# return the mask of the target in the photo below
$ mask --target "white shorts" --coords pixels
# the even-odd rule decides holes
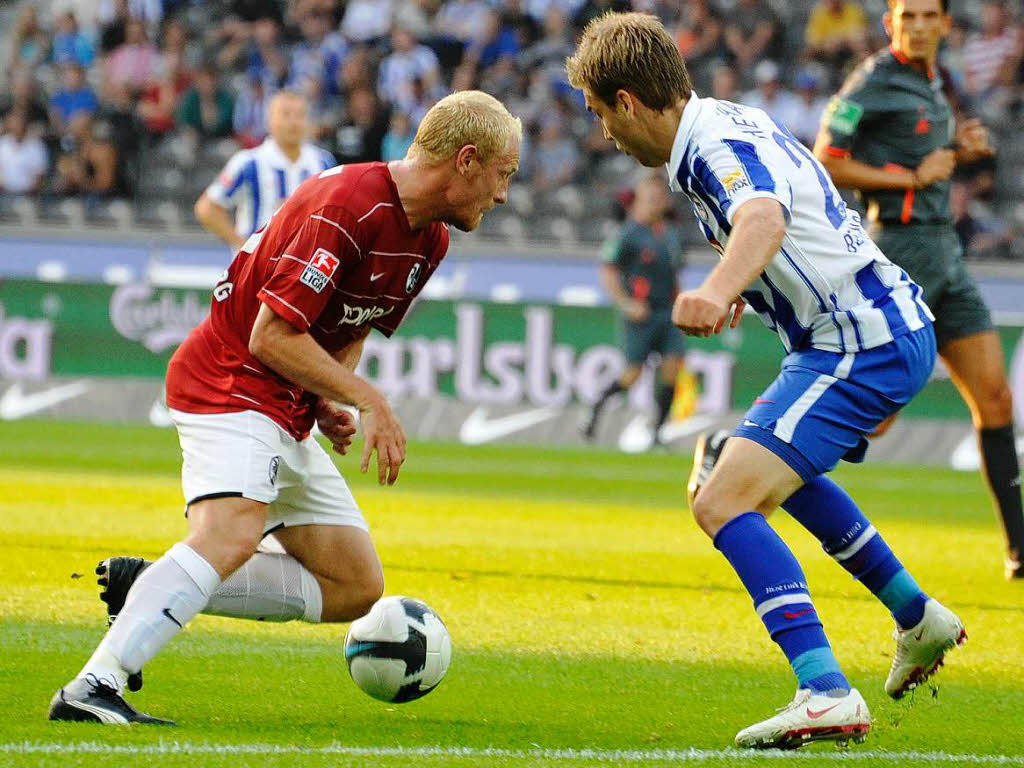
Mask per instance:
[[[328,455],[313,436],[299,442],[269,417],[254,411],[207,414],[193,414],[170,409],[170,415],[176,427],[183,456],[182,485],[187,505],[206,498],[239,496],[268,504],[265,533],[277,528],[312,524],[350,526],[368,530],[368,526],[345,481]]]

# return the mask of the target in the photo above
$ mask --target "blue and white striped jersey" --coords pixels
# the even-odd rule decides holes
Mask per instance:
[[[725,249],[736,210],[746,201],[759,197],[776,198],[785,210],[788,226],[781,248],[761,275],[741,294],[769,328],[776,331],[787,351],[815,348],[833,352],[850,353],[883,345],[906,333],[922,328],[934,318],[921,296],[922,289],[884,255],[864,232],[858,213],[847,208],[823,167],[791,133],[760,109],[693,95],[684,110],[668,164],[671,187],[688,195],[705,236],[720,254]]]
[[[292,163],[272,138],[268,138],[257,147],[238,152],[230,159],[223,170],[206,191],[208,197],[223,208],[235,210],[237,232],[246,237],[264,225],[275,211],[304,180],[338,164],[332,154],[310,143],[303,143],[297,162]]]

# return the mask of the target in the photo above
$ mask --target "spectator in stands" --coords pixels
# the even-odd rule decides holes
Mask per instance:
[[[232,125],[235,137],[244,148],[252,148],[261,143],[268,133],[266,117],[273,91],[269,89],[265,81],[259,77],[255,71],[250,71],[234,102],[233,108]]]
[[[487,10],[485,17],[485,25],[483,37],[469,46],[464,57],[464,62],[469,64],[481,72],[486,70],[502,59],[514,61],[520,54],[519,40],[514,30],[503,22],[503,17],[496,10]]]
[[[335,89],[341,65],[347,55],[348,45],[339,33],[331,31],[331,20],[325,12],[308,12],[299,21],[302,39],[292,47],[289,71],[289,86],[297,89],[305,79],[314,78],[322,82],[322,89]]]
[[[798,101],[797,109],[788,126],[797,138],[808,147],[813,147],[821,120],[827,102],[821,90],[826,72],[819,66],[808,65],[796,75],[794,86]]]
[[[548,12],[552,8],[558,8],[566,18],[573,18],[584,5],[585,0],[517,0],[525,11],[529,15],[538,23],[544,23]]]
[[[490,11],[486,3],[481,0],[446,0],[435,15],[433,22],[436,38],[442,42],[448,41],[455,42],[461,56],[453,60],[457,63],[461,57],[462,50],[482,45],[489,32],[488,16]]]
[[[216,68],[211,65],[204,65],[196,74],[195,81],[182,98],[177,114],[177,123],[198,138],[219,138],[231,135],[233,129],[232,120],[233,101],[229,92],[219,84]]]
[[[84,194],[91,200],[113,196],[119,192],[117,181],[118,154],[113,144],[109,124],[102,121],[94,122],[88,113],[79,112],[71,119],[67,131],[61,141],[61,154],[57,160],[56,188],[59,193],[70,195]]]
[[[85,73],[82,67],[76,63],[70,63],[63,66],[61,70],[61,86],[53,95],[50,102],[51,125],[56,133],[60,133],[72,118],[79,113],[93,114],[99,109],[99,101],[95,93],[85,82]]]
[[[349,0],[346,6],[345,12],[341,25],[342,32],[349,41],[366,45],[374,45],[384,40],[388,35],[392,22],[392,0]]]
[[[0,119],[5,119],[10,112],[17,110],[24,113],[30,126],[40,131],[44,130],[49,120],[49,112],[43,95],[31,72],[24,70],[20,70],[13,74],[9,92],[0,97]]]
[[[102,54],[108,54],[123,44],[126,36],[126,28],[130,18],[130,14],[128,0],[116,0],[108,15],[101,15],[100,20],[101,27],[100,32],[100,50]],[[103,3],[99,9],[103,10]]]
[[[970,186],[962,181],[953,181],[950,191],[950,201],[954,224],[964,252],[965,258],[982,259],[1004,258],[1009,256],[1013,238],[1010,230],[1000,218],[994,215],[985,204],[972,198]]]
[[[573,27],[578,30],[582,30],[591,20],[608,12],[627,12],[633,10],[633,6],[631,0],[588,0],[577,10],[572,19]]]
[[[24,68],[30,72],[47,61],[50,53],[50,37],[39,23],[38,14],[34,5],[26,2],[21,8],[12,30],[8,44],[9,53],[8,71],[12,72]]]
[[[52,47],[52,61],[57,65],[74,62],[86,68],[92,65],[95,58],[95,51],[91,38],[80,31],[74,11],[68,10],[57,18]]]
[[[711,80],[711,94],[714,99],[734,102],[738,102],[741,96],[738,90],[738,77],[735,69],[730,64],[720,64],[713,72]]]
[[[869,54],[867,17],[859,2],[852,0],[819,0],[812,10],[805,31],[806,54],[810,57],[820,59],[840,71],[849,64],[851,59],[858,60]]]
[[[752,64],[760,58],[780,59],[783,52],[782,28],[779,19],[764,0],[739,0],[725,23],[723,38],[727,49],[733,58],[740,73],[746,76]]]
[[[318,142],[329,138],[332,134],[340,119],[342,110],[339,98],[325,93],[325,84],[320,78],[308,77],[299,83],[298,91],[306,98],[308,107],[308,120],[311,140]]]
[[[46,149],[39,136],[30,134],[28,116],[24,111],[14,110],[8,114],[5,121],[6,133],[0,136],[0,191],[17,194],[35,194],[40,190],[48,167],[48,158]]]
[[[969,35],[963,49],[963,63],[966,92],[974,99],[986,99],[996,96],[1000,102],[1005,101],[1005,94],[995,93],[1014,83],[1021,57],[1021,29],[1010,17],[1003,3],[997,0],[990,0],[982,5],[980,32]]]
[[[378,75],[377,90],[380,98],[390,105],[411,113],[415,111],[419,101],[416,92],[416,80],[420,83],[424,94],[432,101],[440,97],[443,92],[438,58],[431,49],[418,43],[407,30],[396,26],[392,33],[392,46],[393,52],[382,61]]]
[[[542,118],[538,140],[534,149],[532,182],[535,193],[543,193],[553,191],[573,181],[580,170],[580,156],[576,140],[564,131],[564,116],[557,113],[550,113]]]
[[[159,51],[148,39],[145,26],[141,20],[132,17],[127,23],[125,30],[125,42],[112,51],[106,62],[106,81],[108,85],[114,86],[125,84],[134,90],[139,91],[156,79],[160,71],[161,59]]]
[[[394,25],[400,26],[408,30],[417,39],[426,40],[432,35],[432,25],[431,18],[437,8],[438,0],[398,0],[394,6],[392,19]]]
[[[190,86],[192,78],[184,66],[181,54],[175,52],[164,54],[163,71],[156,80],[144,87],[138,102],[138,111],[149,133],[156,136],[163,136],[175,128],[175,116],[183,96]]]
[[[196,70],[202,64],[201,50],[198,44],[194,41],[189,29],[183,22],[175,18],[170,18],[163,25],[161,36],[161,53],[165,60],[169,56],[177,56],[184,70],[190,72]]]
[[[395,111],[392,116],[389,130],[384,137],[382,145],[382,160],[387,161],[403,159],[412,144],[416,131],[412,121],[408,115],[400,111]]]
[[[356,88],[349,96],[345,116],[340,126],[336,130],[332,149],[339,163],[357,163],[381,160],[383,139],[388,129],[388,119],[373,90],[368,88]]]
[[[686,4],[679,22],[674,31],[675,41],[698,88],[707,88],[711,74],[709,70],[714,62],[722,58],[722,43],[723,27],[722,20],[712,8],[707,0],[693,0]]]
[[[539,69],[553,74],[561,80],[565,80],[564,65],[566,57],[572,54],[573,49],[570,29],[565,12],[557,4],[552,4],[543,17],[543,36],[523,52],[519,65],[525,69]]]
[[[754,77],[757,88],[741,98],[744,104],[762,109],[778,122],[790,128],[798,121],[802,113],[800,102],[797,96],[784,87],[781,80],[779,67],[773,60],[765,59],[757,64],[754,70]]]
[[[375,85],[372,75],[372,62],[368,49],[364,47],[357,47],[352,49],[349,55],[342,64],[338,82],[338,90],[345,100],[354,91],[358,89],[374,89]]]

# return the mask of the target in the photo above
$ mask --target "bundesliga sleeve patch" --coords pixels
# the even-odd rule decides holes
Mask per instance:
[[[334,274],[340,263],[338,258],[325,249],[319,248],[314,253],[305,267],[300,277],[300,282],[310,287],[317,293],[321,293]]]
[[[750,182],[743,170],[738,168],[728,174],[720,179],[721,182],[726,191],[727,195],[731,197],[740,191],[750,186]]]
[[[830,130],[845,135],[853,135],[863,115],[864,108],[854,102],[836,96],[830,102],[826,112],[828,126]]]

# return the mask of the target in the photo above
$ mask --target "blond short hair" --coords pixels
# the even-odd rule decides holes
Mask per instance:
[[[522,126],[519,119],[512,116],[499,100],[483,92],[470,90],[455,92],[441,99],[426,114],[420,124],[414,138],[410,153],[420,156],[432,163],[442,162],[453,156],[465,145],[474,145],[482,162],[486,162],[493,157],[505,151],[512,139],[521,140]]]
[[[575,53],[565,61],[569,82],[577,89],[586,88],[608,105],[614,105],[616,93],[621,89],[632,93],[648,108],[662,111],[692,94],[692,84],[684,62],[672,38],[655,16],[641,13],[623,13],[609,12],[592,20],[585,28]]]

